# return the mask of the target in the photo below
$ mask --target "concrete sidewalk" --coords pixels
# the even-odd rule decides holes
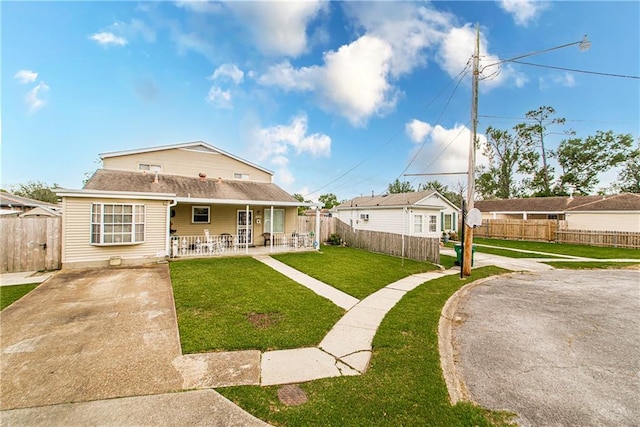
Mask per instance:
[[[30,271],[28,272],[6,273],[0,274],[0,286],[7,286],[27,284],[39,283],[43,282],[56,273],[54,272],[44,272]]]

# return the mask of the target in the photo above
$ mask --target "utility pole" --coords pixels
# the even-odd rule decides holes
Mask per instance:
[[[477,135],[478,101],[479,60],[479,26],[477,23],[476,28],[476,40],[473,58],[472,89],[471,119],[472,129],[469,147],[468,176],[468,190],[466,207],[468,211],[474,208],[475,180],[476,146]],[[462,272],[464,276],[470,276],[472,267],[473,228],[464,228],[465,237],[464,242],[462,262]],[[462,223],[462,227],[466,227],[466,223]]]

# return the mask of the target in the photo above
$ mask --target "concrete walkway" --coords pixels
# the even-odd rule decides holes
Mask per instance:
[[[0,286],[7,286],[27,284],[41,283],[51,277],[56,272],[46,272],[28,271],[30,272],[5,273],[0,275]]]

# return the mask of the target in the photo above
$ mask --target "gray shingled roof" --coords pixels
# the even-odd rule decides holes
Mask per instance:
[[[0,206],[5,206],[22,207],[20,206],[29,207],[40,207],[59,208],[58,205],[42,201],[19,196],[10,193],[0,192]]]
[[[399,193],[375,196],[365,196],[357,197],[337,206],[337,210],[346,209],[353,207],[366,207],[389,206],[397,206],[412,205],[425,198],[435,193],[435,191],[428,191],[424,192],[419,192]]]
[[[83,188],[89,190],[114,191],[126,191],[146,193],[167,193],[174,194],[178,197],[202,199],[258,201],[297,202],[291,195],[273,183],[266,183],[243,181],[193,178],[180,176],[159,174],[157,183],[153,173],[144,174],[139,172],[133,172],[98,169]]]
[[[602,197],[604,196],[575,196],[571,198],[567,196],[559,197],[545,197],[514,199],[496,200],[483,200],[474,202],[474,207],[483,212],[562,212],[570,210],[576,211],[607,210],[640,210],[640,195],[625,193],[624,194]]]

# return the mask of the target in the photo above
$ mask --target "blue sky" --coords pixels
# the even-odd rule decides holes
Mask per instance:
[[[132,2],[1,2],[2,187],[38,180],[68,188],[81,188],[85,173],[95,170],[98,153],[201,140],[274,171],[274,181],[291,193],[300,193],[315,201],[320,194],[334,192],[340,200],[383,191],[396,177],[414,183],[437,179],[452,186],[467,179],[461,176],[403,177],[404,173],[460,172],[467,169],[471,96],[468,62],[472,54],[476,22],[481,28],[481,66],[580,40],[586,33],[593,45],[587,53],[571,46],[525,59],[530,62],[555,67],[634,76],[640,76],[640,2],[527,2],[523,1],[443,2],[306,2]],[[478,130],[482,133],[490,126],[507,129],[522,121],[526,112],[544,105],[551,106],[583,138],[601,129],[640,136],[640,80],[505,63],[489,69],[480,84]],[[552,134],[546,142],[554,149],[561,137]],[[612,171],[603,178],[603,186],[617,175]]]

